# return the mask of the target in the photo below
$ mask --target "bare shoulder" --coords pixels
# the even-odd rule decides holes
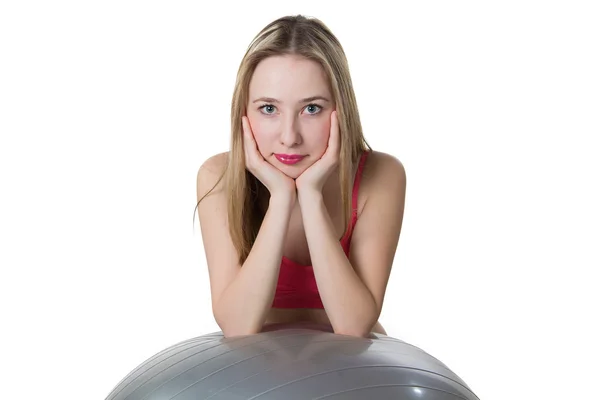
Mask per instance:
[[[200,167],[197,174],[197,194],[199,199],[207,193],[214,187],[213,192],[217,192],[223,189],[223,180],[219,181],[226,167],[229,152],[223,152],[214,155],[205,160]]]
[[[221,152],[223,153],[218,153],[210,157],[204,161],[200,167],[199,172],[201,171],[219,175],[222,173],[226,165],[229,152]]]
[[[398,158],[388,153],[373,150],[367,158],[363,172],[364,182],[368,192],[381,190],[393,184],[402,185],[406,185],[406,174],[404,166]]]

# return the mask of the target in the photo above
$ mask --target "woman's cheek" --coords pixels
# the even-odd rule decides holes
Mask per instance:
[[[330,127],[329,126],[323,127],[319,135],[321,144],[325,149],[327,146],[329,141],[330,131]]]
[[[272,154],[278,150],[277,147],[278,144],[277,137],[268,133],[256,134],[256,141],[258,148],[258,150],[262,156],[266,159],[272,155]]]
[[[267,151],[268,147],[268,146],[263,136],[259,134],[255,134],[255,139],[258,149],[259,153],[264,157],[266,157],[265,151]]]

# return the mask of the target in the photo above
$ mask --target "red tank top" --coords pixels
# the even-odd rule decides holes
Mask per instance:
[[[276,291],[272,305],[273,308],[324,308],[318,290],[314,274],[313,267],[309,265],[301,265],[283,256],[281,265]],[[349,225],[340,243],[347,257],[349,257],[350,242],[352,237],[353,230],[357,220],[357,203],[358,191],[363,170],[368,151],[365,151],[361,156],[354,181],[352,195],[352,217]]]

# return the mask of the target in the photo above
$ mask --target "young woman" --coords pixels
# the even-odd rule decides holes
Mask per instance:
[[[299,322],[341,334],[365,337],[372,332],[387,334],[378,321],[400,234],[404,209],[406,177],[402,163],[392,155],[372,150],[364,138],[346,57],[338,40],[320,20],[298,16],[280,18],[266,26],[251,43],[239,67],[231,109],[231,147],[229,152],[214,155],[204,162],[198,171],[197,188],[199,217],[209,272],[212,306],[215,319],[225,337],[249,334],[275,329],[280,324]]]

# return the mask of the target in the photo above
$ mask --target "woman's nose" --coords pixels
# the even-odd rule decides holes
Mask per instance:
[[[301,136],[299,131],[295,125],[295,121],[286,121],[281,128],[281,132],[280,139],[282,144],[286,146],[290,147],[296,144],[300,144],[302,140],[301,141]]]
[[[291,147],[294,145],[300,144],[301,140],[300,135],[299,135],[292,130],[287,130],[282,133],[281,138],[281,143],[286,146]]]

